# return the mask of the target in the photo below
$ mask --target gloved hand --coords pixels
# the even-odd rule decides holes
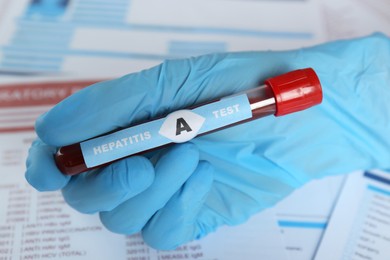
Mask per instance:
[[[62,189],[65,200],[74,208],[85,213],[99,212],[102,223],[110,230],[120,233],[129,234],[141,231],[145,241],[156,249],[171,249],[191,240],[200,238],[222,225],[234,225],[244,222],[253,214],[271,206],[308,181],[330,175],[345,173],[359,169],[390,168],[390,39],[378,34],[366,38],[335,42],[300,50],[280,52],[252,52],[208,55],[192,59],[167,61],[159,66],[114,80],[99,83],[82,90],[60,103],[36,121],[36,130],[40,139],[35,141],[28,154],[26,179],[40,191]],[[121,160],[101,169],[93,170],[71,178],[60,173],[54,164],[53,155],[57,147],[75,143],[142,120],[157,117],[174,110],[255,87],[267,78],[304,67],[314,67],[323,85],[324,97],[322,104],[304,111],[278,118],[271,116],[200,137],[184,144],[176,145],[155,154],[150,158],[136,156]]]

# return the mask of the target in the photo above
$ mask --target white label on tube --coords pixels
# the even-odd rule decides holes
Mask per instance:
[[[97,166],[134,154],[158,147],[171,143],[180,143],[188,141],[200,134],[232,124],[252,117],[250,105],[246,94],[242,94],[224,99],[189,110],[182,110],[176,111],[163,118],[138,125],[121,130],[114,133],[92,139],[81,143],[81,149],[87,167],[89,168]]]

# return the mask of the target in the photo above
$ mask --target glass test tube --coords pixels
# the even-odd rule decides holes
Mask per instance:
[[[270,115],[279,116],[303,110],[320,103],[322,99],[322,89],[318,78],[313,69],[308,68],[294,71],[266,80],[265,84],[242,93],[209,102],[203,105],[199,105],[189,110],[182,110],[176,111],[163,118],[154,120],[91,139],[59,148],[55,156],[57,166],[61,172],[67,175],[75,175],[89,170],[107,165],[119,159],[144,153],[167,146],[173,143],[179,143],[188,141],[195,137],[219,130],[228,127]]]

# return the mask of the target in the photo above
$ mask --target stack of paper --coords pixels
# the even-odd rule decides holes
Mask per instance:
[[[388,226],[388,183],[379,180],[388,178],[382,173],[357,173],[348,179],[339,199],[339,195],[344,183],[344,176],[337,176],[311,182],[271,209],[253,217],[246,224],[235,227],[224,227],[204,239],[187,244],[174,251],[164,252],[153,250],[144,244],[139,234],[127,237],[107,232],[100,223],[97,216],[83,215],[73,210],[64,203],[60,192],[38,193],[24,181],[25,160],[28,148],[35,137],[33,126],[35,118],[62,99],[81,88],[99,80],[116,77],[153,66],[167,59],[182,58],[216,52],[256,50],[284,50],[317,44],[328,40],[365,35],[378,30],[390,34],[390,15],[387,1],[351,0],[263,1],[215,0],[200,1],[188,0],[54,0],[50,1],[0,0],[0,259],[40,259],[44,258],[153,260],[158,259],[314,259],[362,259],[388,259],[389,238],[386,234]],[[362,197],[349,195],[356,189]],[[335,206],[331,221],[327,223]],[[325,230],[324,240],[320,242]]]

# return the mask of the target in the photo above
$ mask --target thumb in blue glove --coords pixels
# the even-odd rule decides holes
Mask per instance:
[[[298,187],[315,178],[344,173],[359,169],[389,168],[390,126],[390,40],[385,36],[377,34],[366,38],[335,42],[295,51],[277,52],[254,52],[208,55],[192,59],[167,61],[159,66],[115,80],[99,83],[79,92],[60,103],[37,121],[36,127],[40,140],[30,150],[27,166],[26,179],[39,190],[49,190],[62,189],[66,201],[79,211],[89,213],[99,212],[103,224],[109,229],[118,233],[129,234],[141,231],[146,242],[157,249],[171,249],[191,240],[200,238],[222,225],[235,225],[243,222],[255,213],[272,206]],[[323,86],[324,100],[322,105],[305,111],[279,118],[270,117],[248,123],[194,139],[189,143],[174,146],[158,153],[152,158],[153,164],[146,157],[130,157],[103,168],[72,177],[64,177],[55,167],[52,158],[55,147],[71,144],[147,119],[155,118],[171,111],[242,91],[256,86],[266,78],[304,67],[313,67],[318,74]]]

